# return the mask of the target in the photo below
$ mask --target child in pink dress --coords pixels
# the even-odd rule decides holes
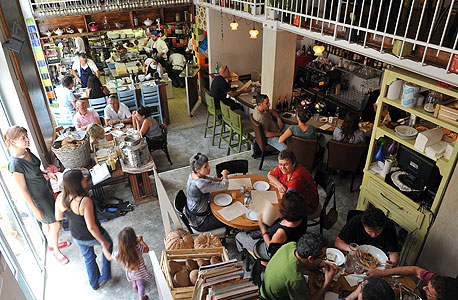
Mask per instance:
[[[144,242],[141,235],[137,236],[133,228],[129,227],[125,227],[118,235],[118,251],[116,251],[111,254],[106,252],[104,253],[108,260],[112,261],[114,259],[118,261],[122,265],[126,272],[126,276],[129,282],[132,282],[134,290],[138,290],[139,300],[147,300],[148,298],[144,291],[144,280],[151,278],[151,274],[146,269],[142,255],[144,253],[149,253],[149,246]]]

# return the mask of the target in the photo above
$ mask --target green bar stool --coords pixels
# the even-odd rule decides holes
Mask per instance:
[[[221,145],[221,141],[222,141],[226,142],[229,146],[230,142],[229,138],[230,134],[230,129],[232,125],[229,112],[230,111],[230,107],[221,102],[220,104],[221,108],[222,120],[222,124],[220,134],[219,144],[218,146],[220,149]],[[230,127],[227,129],[226,125]]]
[[[228,156],[231,150],[237,153],[240,153],[242,144],[247,144],[247,150],[251,150],[252,139],[251,132],[255,132],[249,119],[245,118],[242,118],[241,114],[239,114],[229,109],[230,119],[232,124],[229,137],[229,143],[227,153]],[[232,144],[232,139],[234,134],[238,134],[238,141],[236,144]]]
[[[206,95],[207,105],[207,111],[206,122],[205,127],[204,138],[206,138],[207,130],[211,131],[212,133],[212,145],[213,147],[214,143],[216,127],[217,126],[221,125],[222,122],[218,120],[218,117],[221,116],[221,111],[220,109],[216,109],[215,102],[214,98],[207,93]],[[213,117],[213,122],[211,126],[209,126],[209,118],[211,114]]]

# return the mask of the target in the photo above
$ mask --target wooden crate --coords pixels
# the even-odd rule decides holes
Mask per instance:
[[[194,286],[177,288],[174,287],[172,277],[170,273],[169,261],[174,260],[178,262],[183,261],[190,258],[195,260],[196,259],[209,259],[213,256],[220,256],[224,262],[229,260],[228,253],[225,247],[217,247],[219,248],[195,249],[166,250],[162,251],[161,263],[161,267],[174,299],[192,299],[192,295],[194,291]]]
[[[113,139],[112,141],[108,141],[99,143],[98,144],[94,144],[94,155],[96,163],[99,164],[104,162],[108,159],[108,155],[99,155],[99,156],[96,154],[98,150],[103,149],[108,149],[112,148],[113,149],[112,153],[112,157],[115,159],[117,159],[118,155],[117,155],[115,146],[115,142]],[[113,156],[114,154],[114,158]]]

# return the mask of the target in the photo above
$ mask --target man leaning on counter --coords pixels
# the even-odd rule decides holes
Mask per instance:
[[[88,59],[85,53],[79,53],[78,56],[78,60],[75,61],[72,66],[72,72],[75,77],[78,81],[80,83],[81,83],[83,88],[87,87],[87,83],[89,76],[94,74],[95,75],[99,78],[100,78],[100,72],[97,67],[95,63],[90,59]]]

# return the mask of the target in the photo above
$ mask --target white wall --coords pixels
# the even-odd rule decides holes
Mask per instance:
[[[229,28],[232,21],[232,16],[224,13],[221,14],[219,11],[207,8],[207,31],[209,62],[209,71],[214,72],[217,61],[220,65],[228,65],[231,71],[241,75],[246,74],[250,74],[255,70],[261,72],[262,60],[262,51],[263,35],[262,24],[256,23],[256,28],[259,32],[257,39],[249,39],[249,31],[253,26],[250,20],[248,26],[244,19],[238,20],[239,25],[237,31],[233,31]],[[223,30],[223,34],[221,34],[221,23]]]
[[[19,300],[26,299],[18,283],[14,277],[5,260],[2,254],[0,252],[0,300]]]

